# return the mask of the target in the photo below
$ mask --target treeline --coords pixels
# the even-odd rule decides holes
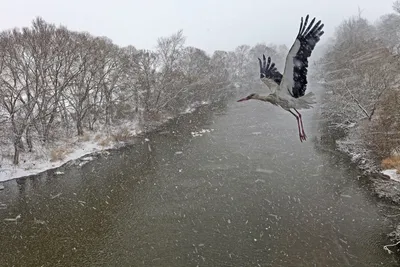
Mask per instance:
[[[37,17],[30,27],[2,31],[0,37],[0,148],[13,147],[13,163],[18,165],[20,152],[30,152],[34,149],[72,135],[82,136],[86,130],[94,131],[129,121],[139,121],[143,124],[169,116],[175,116],[189,107],[204,102],[212,102],[225,99],[235,93],[241,87],[259,83],[257,59],[263,52],[269,54],[278,64],[282,66],[287,48],[283,46],[277,47],[260,44],[253,47],[243,45],[230,52],[216,51],[210,56],[204,51],[198,48],[185,46],[185,38],[181,30],[168,37],[159,38],[155,51],[137,49],[133,46],[119,47],[106,37],[97,37],[84,32],[73,32],[62,26],[58,27]]]
[[[360,15],[346,20],[338,27],[334,36],[319,63],[320,67],[319,78],[322,82],[326,92],[322,109],[324,118],[331,122],[345,127],[353,124],[357,125],[358,138],[354,141],[371,150],[381,159],[390,155],[396,147],[400,146],[400,111],[399,107],[400,99],[399,83],[400,79],[400,1],[396,1],[393,5],[394,12],[383,16],[374,25]]]

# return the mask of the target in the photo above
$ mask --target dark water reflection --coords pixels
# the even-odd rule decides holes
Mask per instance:
[[[0,242],[2,246],[0,257],[1,266],[397,266],[395,259],[381,248],[387,241],[384,235],[390,228],[375,200],[357,179],[359,173],[338,154],[327,152],[331,148],[315,145],[320,131],[313,111],[305,112],[304,119],[310,140],[304,143],[298,141],[295,120],[283,111],[263,103],[253,103],[246,105],[235,103],[212,112],[207,108],[198,113],[181,117],[159,131],[138,139],[137,144],[111,153],[87,164],[80,168],[66,168],[65,175],[57,176],[50,172],[36,179],[30,178],[8,182],[4,191],[0,193],[0,202],[7,204],[7,209],[0,210]],[[201,136],[193,137],[191,133],[203,129],[215,129]],[[22,216],[18,223],[2,221],[18,215]]]

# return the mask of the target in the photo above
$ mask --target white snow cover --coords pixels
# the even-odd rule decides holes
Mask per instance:
[[[49,157],[44,158],[40,159],[34,159],[34,155],[21,155],[21,159],[25,161],[20,163],[19,166],[14,166],[9,162],[3,162],[0,171],[0,182],[20,177],[37,174],[47,170],[59,167],[69,161],[77,159],[87,154],[105,149],[97,144],[93,142],[83,142],[77,147],[75,147],[73,152],[67,155],[62,160],[51,162]]]
[[[210,103],[209,101],[203,101],[199,102],[196,102],[190,105],[185,111],[181,112],[181,114],[193,113],[196,109],[202,106],[206,105]]]
[[[346,128],[350,129],[346,137],[342,139],[336,141],[337,146],[338,150],[345,153],[350,156],[353,163],[357,163],[358,167],[362,170],[367,173],[372,173],[378,171],[378,168],[369,150],[365,148],[364,144],[363,144],[359,129],[356,127],[354,127],[351,122]]]
[[[86,132],[84,137],[74,137],[64,141],[65,142],[58,142],[56,146],[44,148],[37,145],[32,153],[20,153],[20,163],[18,166],[14,166],[11,161],[11,158],[3,158],[0,163],[0,182],[26,176],[38,174],[47,170],[57,168],[70,161],[78,159],[86,155],[114,148],[122,143],[112,139],[109,135],[123,128],[128,129],[130,135],[135,136],[141,132],[136,122],[131,122],[120,127],[110,130],[108,135],[105,133],[101,134],[97,132]],[[57,160],[52,160],[51,152],[58,148],[61,148],[66,151],[65,156]],[[82,159],[82,161],[87,162],[94,159],[88,156]],[[109,142],[101,144],[101,141],[107,139]],[[10,150],[11,147],[1,149],[4,151],[6,149]],[[61,171],[58,175],[62,175]]]
[[[396,169],[386,169],[388,170],[384,170],[380,172],[390,177],[390,179],[394,180],[395,181],[400,182],[400,174],[398,174]]]

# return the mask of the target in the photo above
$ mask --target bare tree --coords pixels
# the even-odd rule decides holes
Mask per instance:
[[[156,113],[159,112],[161,106],[164,106],[165,101],[167,101],[176,94],[176,91],[181,90],[181,84],[180,67],[178,63],[182,53],[185,40],[182,29],[176,33],[168,37],[163,37],[158,39],[157,49],[156,51],[158,55],[158,63],[160,68],[160,72],[157,80],[157,85],[155,95],[154,110]]]
[[[400,14],[400,1],[398,0],[397,0],[393,3],[393,7],[394,11]]]
[[[84,120],[91,110],[97,106],[98,104],[100,92],[100,84],[104,78],[104,73],[99,72],[103,67],[104,62],[101,58],[98,52],[98,46],[95,39],[87,34],[77,34],[74,41],[79,42],[80,45],[77,50],[78,58],[74,67],[80,70],[74,79],[63,93],[63,97],[72,109],[70,112],[75,121],[78,136],[79,135],[83,135]]]
[[[122,100],[120,97],[119,99],[116,91],[121,82],[121,79],[126,72],[129,65],[128,61],[124,60],[122,51],[108,39],[103,39],[101,42],[104,62],[103,67],[100,71],[103,77],[101,89],[102,97],[104,103],[105,119],[105,123],[109,126],[112,122],[114,111],[114,107],[116,104],[116,102]]]
[[[39,88],[35,84],[31,83],[31,79],[32,57],[25,48],[23,36],[21,32],[16,29],[12,31],[3,32],[0,37],[1,48],[4,52],[3,63],[4,68],[0,79],[2,107],[8,112],[11,121],[14,150],[14,154],[13,163],[17,165],[19,162],[20,151],[24,149],[22,141],[23,134],[27,128],[31,124],[34,110],[37,100]]]
[[[49,49],[47,73],[42,76],[44,89],[45,88],[43,97],[40,104],[39,115],[40,124],[41,128],[40,132],[44,142],[48,141],[50,132],[52,131],[55,121],[60,121],[60,116],[65,103],[63,98],[64,92],[72,83],[76,77],[80,74],[81,68],[76,65],[78,58],[78,45],[65,28],[60,28],[55,30]],[[64,120],[67,119],[64,115]],[[63,123],[68,124],[66,121]]]
[[[211,91],[208,85],[210,81],[209,70],[210,72],[209,63],[210,59],[203,50],[193,47],[187,47],[183,49],[178,60],[179,68],[175,73],[175,79],[179,79],[179,81],[175,82],[176,89],[173,94],[169,94],[168,98],[164,98],[162,103],[160,103],[159,109],[163,108],[172,113],[181,111],[187,107],[192,103],[200,102],[209,99],[209,95]]]
[[[157,58],[156,54],[150,51],[141,50],[132,58],[131,65],[136,75],[135,84],[137,94],[136,98],[137,108],[139,105],[143,106],[144,112],[146,113],[150,111],[152,104],[152,97],[156,89],[156,62]]]
[[[120,84],[118,92],[118,97],[119,101],[117,105],[118,105],[118,112],[120,116],[123,113],[129,113],[135,116],[135,118],[141,120],[139,113],[140,99],[139,95],[138,82],[138,76],[140,72],[140,64],[138,58],[140,53],[134,46],[129,46],[122,48],[121,62],[122,60],[121,66],[124,70],[122,76],[120,80]]]

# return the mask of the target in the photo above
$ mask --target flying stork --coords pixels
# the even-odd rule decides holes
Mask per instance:
[[[307,15],[304,22],[302,16],[298,34],[286,58],[283,76],[276,68],[270,57],[267,59],[263,54],[263,61],[259,57],[260,75],[260,80],[273,92],[265,97],[254,93],[237,101],[238,102],[254,99],[264,101],[279,106],[288,111],[295,116],[297,121],[300,141],[306,140],[306,135],[303,126],[302,117],[297,109],[307,109],[312,108],[312,104],[316,104],[313,92],[305,94],[307,83],[307,76],[308,60],[316,44],[324,33],[323,29],[324,25],[319,21],[314,25],[315,19],[314,17],[308,25],[309,15]],[[293,109],[296,113],[290,110]]]

